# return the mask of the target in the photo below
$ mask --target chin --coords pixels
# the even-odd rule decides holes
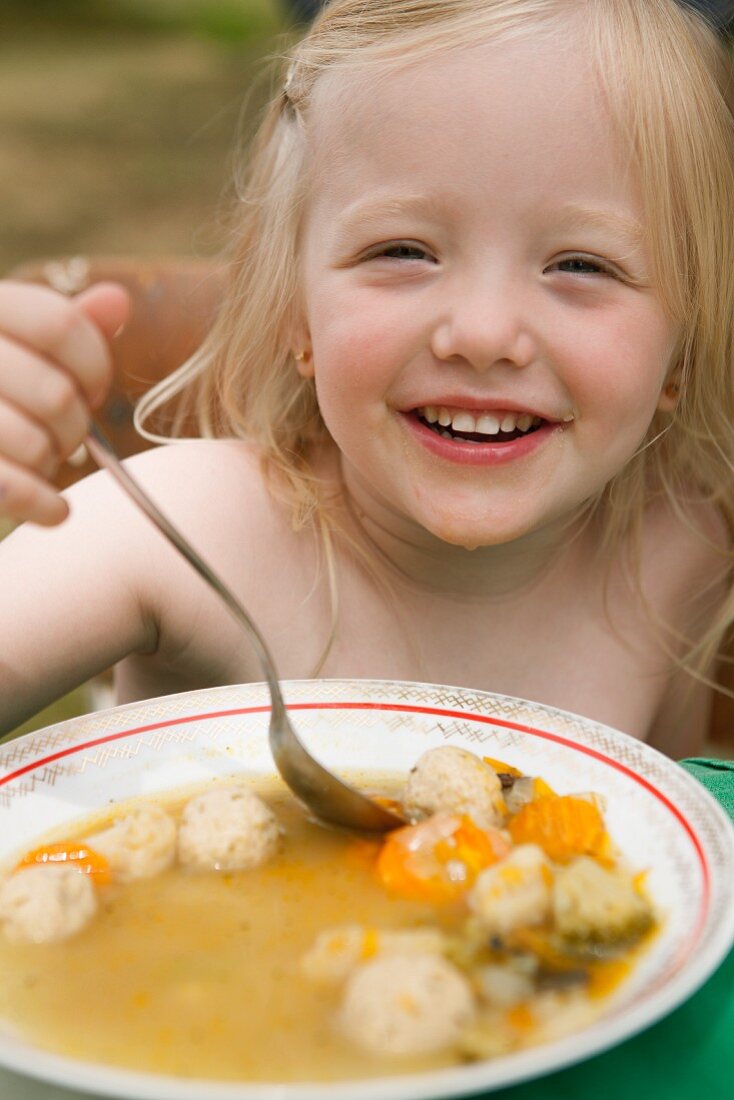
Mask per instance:
[[[432,522],[426,525],[429,532],[445,543],[471,551],[479,548],[507,544],[528,534],[533,528],[533,524],[519,525],[516,521],[510,524],[503,524],[496,522],[488,523],[486,517],[480,522],[457,522],[455,518],[442,523]]]

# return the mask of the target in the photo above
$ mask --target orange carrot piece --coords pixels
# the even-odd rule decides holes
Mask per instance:
[[[411,852],[402,842],[398,834],[403,830],[398,830],[389,834],[378,856],[376,867],[378,879],[391,894],[409,900],[439,903],[451,901],[457,898],[461,892],[461,885],[448,879],[440,874],[440,864],[432,874],[426,874],[411,865]]]
[[[69,863],[81,872],[90,876],[96,885],[104,885],[111,881],[111,873],[109,864],[105,857],[86,845],[78,842],[64,841],[41,846],[27,853],[17,865],[16,870],[21,870],[35,865]]]
[[[533,782],[533,795],[535,799],[542,797],[556,797],[556,793],[541,777],[534,777]]]
[[[529,1031],[535,1026],[536,1020],[531,1008],[527,1002],[522,1002],[507,1011],[506,1016],[507,1023],[516,1031],[525,1033]]]
[[[606,830],[602,816],[597,807],[589,801],[571,796],[545,796],[526,804],[509,822],[508,829],[515,844],[533,843],[541,847],[550,859],[563,863],[578,855],[588,855],[603,859],[609,855],[611,842]]]
[[[377,861],[376,869],[379,880],[389,892],[405,899],[440,903],[458,900],[473,883],[480,871],[501,859],[509,850],[509,844],[498,830],[486,831],[481,829],[467,815],[452,815],[443,818],[447,825],[437,833],[434,818],[413,826],[408,826],[390,833],[384,842]],[[456,876],[457,867],[464,873]]]
[[[473,881],[480,871],[496,862],[509,852],[509,846],[497,829],[489,832],[478,827],[471,817],[462,814],[459,825],[450,838],[440,841],[435,845],[434,852],[441,863],[459,859],[467,868]]]

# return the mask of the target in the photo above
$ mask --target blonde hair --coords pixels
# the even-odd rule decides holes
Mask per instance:
[[[292,342],[300,306],[299,237],[309,182],[309,133],[316,91],[324,74],[400,67],[442,51],[549,30],[558,33],[571,18],[582,21],[612,115],[627,138],[641,185],[652,258],[664,307],[682,330],[673,371],[681,389],[674,414],[656,414],[643,446],[593,503],[606,547],[636,544],[652,495],[662,495],[695,528],[693,498],[713,503],[734,531],[734,84],[730,54],[701,17],[674,0],[331,0],[308,32],[281,60],[281,79],[253,145],[246,178],[240,190],[228,292],[211,333],[197,355],[140,401],[136,422],[143,435],[161,440],[143,427],[146,419],[176,397],[175,433],[195,415],[202,435],[248,438],[256,444],[275,489],[288,500],[296,528],[317,520],[328,534],[327,509],[309,459],[315,448],[329,441],[312,384],[295,370]],[[690,667],[706,668],[734,617],[734,599],[728,599],[705,636],[687,645]]]

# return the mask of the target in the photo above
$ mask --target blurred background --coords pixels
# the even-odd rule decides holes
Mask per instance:
[[[294,31],[297,0],[0,0],[0,187],[4,207],[0,223],[0,268],[5,274],[18,263],[36,257],[80,252],[209,255],[222,243],[219,210],[232,169],[231,155],[235,138],[257,114],[268,88],[263,76],[263,59],[282,48],[282,34]]]
[[[18,265],[33,260],[81,254],[204,257],[215,255],[226,241],[225,223],[236,159],[271,89],[266,62],[298,34],[317,5],[316,0],[0,0],[0,272],[5,276]],[[16,731],[24,732],[112,702],[108,679],[81,688]]]

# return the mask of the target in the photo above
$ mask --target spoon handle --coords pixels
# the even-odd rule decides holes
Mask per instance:
[[[400,818],[336,777],[311,756],[289,722],[272,656],[262,636],[247,612],[228,587],[191,546],[189,542],[158,508],[139,484],[124,468],[111,445],[96,424],[92,422],[86,442],[87,449],[98,466],[107,470],[123,490],[220,598],[238,624],[245,630],[257,654],[269,688],[271,699],[269,742],[276,767],[286,783],[296,795],[325,820],[352,828],[381,831],[404,824]]]
[[[159,530],[216,593],[227,607],[233,617],[249,636],[264,671],[274,708],[279,712],[283,711],[284,705],[272,656],[262,636],[247,612],[228,587],[191,546],[189,542],[158,508],[139,484],[127,471],[120,461],[111,445],[97,425],[92,421],[86,441],[86,448],[97,465],[107,470],[139,508],[143,511]]]

